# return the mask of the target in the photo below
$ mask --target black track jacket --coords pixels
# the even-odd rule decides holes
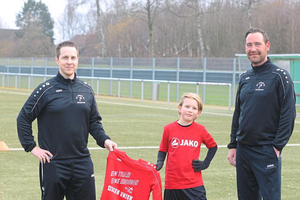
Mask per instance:
[[[229,149],[236,148],[238,142],[249,146],[260,145],[273,145],[278,150],[282,150],[287,143],[292,133],[294,126],[294,122],[296,115],[294,86],[290,76],[287,71],[276,66],[268,59],[263,65],[254,67],[241,75],[237,93],[235,109],[233,117],[231,135],[231,140],[228,146]]]
[[[53,155],[53,159],[67,159],[85,157],[90,155],[89,151],[87,147],[89,133],[93,136],[99,146],[104,147],[104,141],[110,138],[105,132],[101,123],[101,117],[98,111],[93,90],[88,84],[75,77],[73,80],[64,78],[59,72],[56,76],[38,86],[29,97],[22,108],[17,118],[17,127],[19,139],[25,151],[29,153],[36,145],[32,132],[32,123],[37,117],[38,129],[38,140],[40,148],[50,151]]]

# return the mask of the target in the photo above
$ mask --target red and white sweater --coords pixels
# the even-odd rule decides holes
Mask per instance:
[[[102,194],[100,200],[149,200],[150,194],[152,190],[152,194],[153,200],[162,200],[162,188],[160,175],[156,168],[154,164],[148,162],[141,159],[137,160],[133,160],[125,154],[127,153],[114,148],[114,151],[110,152],[107,158],[107,165],[106,172],[105,181]]]

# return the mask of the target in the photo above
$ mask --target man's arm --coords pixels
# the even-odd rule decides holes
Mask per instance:
[[[19,140],[22,146],[26,152],[30,152],[32,149],[36,147],[36,142],[34,141],[34,137],[32,133],[32,121],[35,120],[26,113],[26,108],[27,106],[25,102],[25,104],[21,110],[17,118],[17,129]]]
[[[111,148],[116,147],[116,143],[112,144],[109,136],[106,134],[101,122],[102,118],[99,113],[98,111],[97,104],[95,100],[95,98],[93,95],[93,102],[90,115],[89,124],[89,132],[93,137],[96,141],[99,146],[103,148],[108,148],[108,150],[111,150]],[[108,142],[107,143],[107,144],[104,143]],[[108,140],[110,141],[107,141]]]
[[[235,110],[233,116],[231,129],[230,142],[227,147],[229,148],[229,152],[227,158],[228,159],[230,164],[234,166],[236,166],[236,151],[237,145],[236,136],[239,126],[240,109],[239,94],[240,96],[241,83],[239,83],[239,85],[236,96]]]
[[[49,86],[42,87],[41,85],[43,84],[40,84],[32,93],[28,98],[21,109],[17,118],[17,130],[19,139],[25,151],[28,152],[32,151],[33,148],[36,147],[36,143],[34,140],[32,128],[32,123],[37,117],[43,109],[43,107],[45,103],[45,101],[40,101],[43,99],[45,92],[46,91],[51,87]],[[41,91],[40,88],[44,88]]]
[[[230,149],[238,147],[237,146],[236,136],[239,126],[240,108],[240,103],[239,99],[240,91],[240,83],[239,85],[236,96],[235,108],[232,120],[231,131],[230,138],[230,142],[227,147]]]
[[[40,110],[42,110],[43,105],[39,101],[42,97],[41,93],[37,93],[37,89],[35,89],[23,106],[17,118],[17,126],[18,136],[21,144],[26,152],[30,152],[36,157],[43,163],[48,162],[50,162],[50,159],[54,156],[48,151],[37,147],[35,140],[34,142],[34,137],[32,133],[32,123],[36,118],[39,114]]]
[[[276,150],[281,151],[287,143],[289,140],[292,134],[294,127],[294,122],[296,117],[295,96],[294,85],[289,74],[287,72],[283,71],[283,72],[280,71],[278,72],[281,78],[281,84],[278,89],[278,93],[279,97],[281,100],[281,106],[279,122],[278,129],[275,139],[273,142],[273,146],[274,146]]]

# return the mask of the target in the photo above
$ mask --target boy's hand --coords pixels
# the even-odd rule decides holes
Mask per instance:
[[[157,160],[156,169],[158,172],[163,166],[164,162],[160,160],[158,162]]]
[[[193,159],[192,164],[194,171],[195,172],[201,171],[206,169],[207,167],[208,169],[209,164],[207,162],[198,160],[194,160]]]

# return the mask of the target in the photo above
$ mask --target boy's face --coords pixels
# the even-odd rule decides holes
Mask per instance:
[[[179,104],[178,108],[178,112],[179,110],[180,116],[179,123],[182,125],[186,125],[190,124],[198,117],[201,112],[198,107],[198,104],[196,100],[191,98],[185,98],[181,107]]]

